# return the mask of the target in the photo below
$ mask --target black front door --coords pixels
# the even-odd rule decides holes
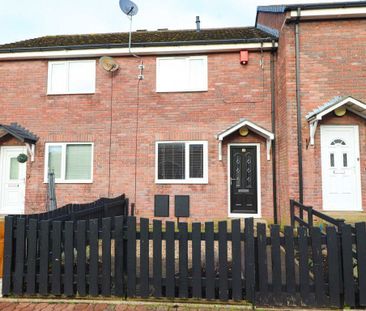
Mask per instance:
[[[230,200],[231,204],[230,208],[232,213],[246,213],[255,214],[258,212],[257,191],[257,153],[256,146],[230,146],[230,185],[231,198]]]

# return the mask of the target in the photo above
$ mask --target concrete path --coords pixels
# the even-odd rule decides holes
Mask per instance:
[[[252,306],[240,305],[208,304],[171,303],[167,302],[154,302],[132,301],[97,301],[75,300],[57,300],[35,299],[29,300],[23,299],[19,300],[11,299],[0,299],[0,310],[3,311],[21,310],[26,311],[104,311],[122,311],[126,310],[147,311],[162,311],[193,310],[197,311],[224,310],[251,310]]]
[[[124,302],[118,301],[101,301],[97,302],[87,301],[74,301],[70,300],[52,301],[42,300],[44,301],[28,300],[17,301],[6,299],[0,299],[0,311],[21,311],[85,311],[123,311],[127,310],[144,311],[177,311],[181,310],[196,311],[209,311],[213,310],[217,311],[222,310],[253,310],[251,306],[240,305],[208,304],[169,303],[158,302],[139,302],[135,301],[131,302],[125,301]],[[263,311],[272,311],[276,310],[289,311],[309,311],[314,310],[331,311],[331,309],[308,309],[280,308],[257,308],[254,310]]]

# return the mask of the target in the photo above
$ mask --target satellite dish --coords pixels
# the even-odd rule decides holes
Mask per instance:
[[[102,68],[108,72],[115,72],[117,69],[118,71],[119,66],[115,60],[111,57],[107,56],[102,56],[99,61]]]
[[[133,2],[129,0],[120,0],[119,3],[121,9],[125,14],[129,16],[133,16],[137,14],[138,13],[138,9],[137,5]]]

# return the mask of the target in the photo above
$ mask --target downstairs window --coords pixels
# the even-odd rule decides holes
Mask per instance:
[[[156,183],[183,183],[200,184],[208,182],[208,162],[207,141],[190,141],[182,142],[156,142]]]
[[[92,183],[93,161],[93,143],[47,143],[45,149],[45,174],[44,178],[45,182],[48,182],[48,172],[54,172],[56,183]]]

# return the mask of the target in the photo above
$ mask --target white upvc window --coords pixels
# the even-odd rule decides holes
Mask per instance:
[[[71,61],[50,61],[48,64],[48,95],[69,94],[91,94],[95,93],[96,75],[96,60],[73,60]]]
[[[157,58],[156,73],[156,92],[185,92],[208,91],[208,75],[207,56],[192,56],[190,57],[165,57]]]
[[[45,148],[45,159],[44,182],[48,183],[48,173],[52,171],[55,175],[55,183],[93,183],[93,158],[94,144],[89,142],[85,143],[74,142],[72,143],[46,143]]]
[[[155,157],[156,161],[155,166],[156,183],[167,184],[208,184],[208,145],[207,141],[160,141],[156,143],[156,153]]]

